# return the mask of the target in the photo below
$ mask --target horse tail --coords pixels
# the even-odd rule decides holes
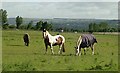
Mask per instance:
[[[63,42],[62,49],[64,53],[65,51],[65,49],[64,44]]]

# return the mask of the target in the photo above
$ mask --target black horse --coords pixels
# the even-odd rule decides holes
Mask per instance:
[[[29,40],[30,42],[29,38],[29,34],[27,33],[25,33],[23,37],[23,38],[25,45],[25,46],[29,46]]]

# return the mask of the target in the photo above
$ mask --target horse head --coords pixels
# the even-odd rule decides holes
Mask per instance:
[[[49,32],[45,29],[43,29],[43,37],[45,40],[48,36]]]

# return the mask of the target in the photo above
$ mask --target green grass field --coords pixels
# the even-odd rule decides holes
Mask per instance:
[[[86,55],[77,56],[73,55],[75,54],[74,46],[75,48],[76,42],[77,40],[80,34],[81,33],[74,34],[76,33],[59,33],[64,36],[66,40],[65,46],[66,50],[66,52],[61,55],[57,55],[59,48],[60,47],[56,46],[54,48],[55,55],[51,55],[51,51],[49,47],[48,49],[48,53],[45,55],[44,56],[45,48],[42,36],[42,32],[40,31],[28,31],[18,30],[20,31],[14,30],[3,30],[2,33],[2,70],[5,71],[89,71],[93,70],[98,71],[98,70],[103,71],[103,70],[108,71],[118,71],[118,36],[109,34],[105,35],[99,34],[95,34],[96,37],[98,42],[99,43],[95,44],[95,55],[91,55],[91,49],[89,49],[86,51]],[[24,46],[23,39],[23,34],[27,32],[30,36],[30,47]],[[55,35],[58,33],[56,32],[49,32],[53,35]],[[83,54],[83,49],[82,52]]]

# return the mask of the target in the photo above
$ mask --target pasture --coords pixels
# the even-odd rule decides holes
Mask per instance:
[[[78,38],[81,33],[59,33],[64,36],[66,40],[65,45],[66,52],[61,55],[59,55],[57,54],[59,49],[58,48],[60,47],[56,46],[54,48],[55,55],[51,55],[51,51],[49,47],[48,49],[48,53],[45,55],[44,56],[45,51],[45,48],[41,31],[28,31],[18,30],[20,31],[14,30],[3,30],[2,33],[2,70],[5,71],[100,71],[118,71],[118,36],[113,34],[105,34],[107,35],[99,34],[95,34],[96,37],[98,42],[99,43],[95,44],[95,55],[91,55],[91,49],[87,49],[86,54],[87,55],[75,56],[75,51],[74,47],[76,46],[76,42]],[[25,46],[23,40],[23,34],[27,32],[30,36],[30,44],[29,46]],[[50,34],[55,35],[59,32],[50,32]],[[82,49],[82,53],[84,52]]]

